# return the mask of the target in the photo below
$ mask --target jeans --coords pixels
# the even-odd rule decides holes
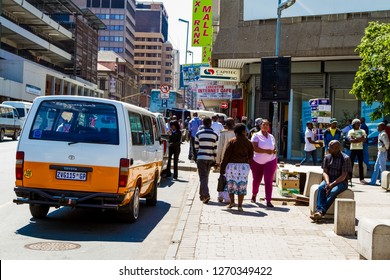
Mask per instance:
[[[367,168],[368,170],[369,168],[369,158],[368,143],[363,143],[363,162],[366,164]]]
[[[353,166],[355,161],[356,155],[358,159],[359,171],[359,178],[360,180],[364,180],[363,160],[363,150],[351,150],[350,157],[352,165]],[[350,172],[350,178],[352,178],[352,172]]]
[[[301,162],[300,164],[302,165],[306,162],[309,161],[310,156],[312,157],[313,163],[315,166],[317,163],[317,149],[316,149],[312,151],[305,151],[305,157]]]
[[[167,172],[169,176],[171,173],[171,164],[172,156],[173,154],[174,165],[173,163],[174,169],[173,176],[176,180],[178,176],[178,165],[179,157],[181,149],[180,146],[176,146],[178,147],[169,147],[169,156],[167,166]]]
[[[348,187],[346,183],[342,182],[332,188],[328,194],[327,195],[325,187],[326,183],[324,179],[319,186],[318,191],[316,212],[321,212],[322,214],[326,214],[326,212],[332,204],[336,198],[341,192],[345,191]]]
[[[202,199],[210,197],[209,189],[208,185],[209,179],[209,175],[211,168],[215,162],[211,160],[204,160],[201,159],[197,160],[197,167],[200,180],[200,188],[199,193],[201,201]]]
[[[373,172],[370,183],[371,185],[375,185],[378,178],[379,175],[379,180],[381,183],[381,173],[386,170],[387,151],[383,152],[380,152],[379,150],[377,157],[374,168],[374,172]]]

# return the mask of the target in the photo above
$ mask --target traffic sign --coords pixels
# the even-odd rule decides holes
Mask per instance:
[[[228,103],[226,102],[221,102],[220,104],[220,108],[223,109],[227,109],[228,107]]]
[[[167,93],[169,92],[171,87],[169,86],[171,85],[166,84],[162,84],[160,87],[161,92],[163,93]]]

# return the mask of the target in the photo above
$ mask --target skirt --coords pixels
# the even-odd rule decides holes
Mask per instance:
[[[244,195],[248,194],[247,193],[247,189],[248,177],[250,170],[250,165],[246,163],[228,163],[225,174],[227,181],[227,190],[229,194]]]

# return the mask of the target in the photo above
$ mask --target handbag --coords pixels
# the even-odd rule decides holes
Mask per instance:
[[[217,191],[219,192],[223,192],[227,183],[226,177],[225,176],[221,174],[218,179]]]

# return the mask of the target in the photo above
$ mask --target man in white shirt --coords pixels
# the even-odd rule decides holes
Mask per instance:
[[[220,132],[224,129],[223,125],[219,122],[219,117],[218,115],[214,115],[212,118],[212,123],[211,127],[213,130],[218,136],[218,137],[220,136]]]
[[[375,185],[379,175],[379,179],[381,183],[381,173],[386,170],[386,166],[387,152],[390,146],[389,139],[385,131],[385,124],[386,123],[382,122],[378,124],[378,128],[377,128],[379,132],[378,139],[378,152],[376,161],[374,167],[374,171],[371,178],[370,185]]]
[[[305,144],[304,149],[305,153],[305,157],[301,162],[300,164],[302,165],[308,161],[311,155],[314,166],[315,165],[317,165],[317,149],[315,145],[317,144],[321,146],[322,146],[322,142],[315,141],[315,137],[313,131],[312,132],[313,127],[313,123],[309,121],[306,123],[305,140]]]

